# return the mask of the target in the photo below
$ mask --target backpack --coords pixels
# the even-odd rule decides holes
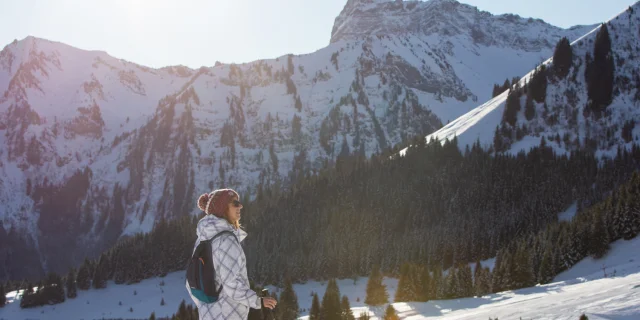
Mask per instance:
[[[222,290],[222,283],[216,290],[215,275],[212,253],[211,242],[218,237],[226,233],[232,234],[238,240],[233,232],[227,230],[219,233],[210,239],[200,242],[196,248],[192,256],[188,262],[186,270],[186,277],[192,295],[199,300],[205,303],[213,303],[217,301]]]

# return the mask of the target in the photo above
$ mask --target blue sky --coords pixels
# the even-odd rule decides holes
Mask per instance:
[[[90,0],[0,0],[0,48],[16,39],[20,40],[29,35],[65,43],[83,49],[105,51],[113,56],[151,67],[160,67],[180,64],[195,68],[214,65],[215,61],[240,63],[265,58],[273,58],[290,53],[298,54],[314,52],[328,44],[334,20],[347,0]],[[630,0],[461,0],[493,14],[514,13],[526,17],[540,18],[561,28],[579,24],[591,24],[605,21],[637,1]]]

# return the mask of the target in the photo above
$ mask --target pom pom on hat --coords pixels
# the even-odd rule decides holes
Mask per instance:
[[[203,211],[207,214],[213,214],[219,217],[223,217],[225,213],[228,204],[234,196],[240,199],[239,194],[235,190],[231,189],[218,189],[208,194],[202,194],[198,199],[198,208]]]

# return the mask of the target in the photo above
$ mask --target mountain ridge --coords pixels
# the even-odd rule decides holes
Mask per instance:
[[[30,276],[45,269],[60,271],[79,263],[86,257],[112,245],[118,238],[148,231],[159,220],[194,213],[194,202],[200,192],[222,185],[232,186],[249,196],[265,185],[286,186],[288,182],[334,164],[339,154],[357,152],[370,156],[417,135],[430,133],[489,98],[492,84],[517,75],[551,54],[552,47],[562,34],[540,33],[539,49],[525,46],[499,47],[474,42],[469,36],[438,39],[432,35],[403,32],[384,36],[370,36],[357,40],[338,40],[313,53],[299,56],[290,55],[240,64],[222,64],[195,70],[184,67],[150,68],[105,55],[102,51],[87,51],[32,37],[8,45],[0,53],[0,114],[1,171],[0,198],[6,205],[0,209],[0,218],[6,231],[16,229],[22,237],[14,248],[33,249],[46,266],[37,270],[15,270],[13,265],[0,265],[0,278]],[[0,246],[0,256],[9,257],[13,248]],[[5,259],[18,266],[21,261]],[[84,243],[76,249],[72,243]]]
[[[552,110],[551,116],[568,122],[550,125],[553,129],[547,133],[547,138],[554,132],[564,132],[570,136],[564,139],[566,143],[548,141],[556,146],[557,152],[568,153],[574,148],[567,140],[572,141],[576,139],[582,143],[589,143],[585,138],[606,141],[606,148],[601,141],[595,149],[602,156],[614,156],[619,145],[629,146],[630,141],[622,142],[622,120],[629,120],[636,123],[640,120],[640,115],[636,110],[640,100],[640,80],[634,70],[637,66],[633,58],[640,50],[632,35],[634,26],[640,25],[637,13],[640,8],[640,2],[637,2],[610,20],[571,42],[574,60],[571,65],[571,78],[558,78],[548,74],[549,86],[545,93],[545,105],[536,102],[536,116],[531,120],[523,119],[521,112],[517,124],[531,125],[532,120],[537,129],[523,132],[524,136],[516,139],[510,139],[508,151],[514,153],[527,150],[531,147],[541,144],[541,137],[545,136],[543,125],[551,122],[540,116],[547,114],[547,103]],[[609,114],[605,119],[590,119],[583,111],[589,103],[585,78],[586,64],[585,57],[593,54],[593,43],[602,27],[606,23],[612,39],[611,50],[615,56],[615,84],[616,91],[613,102],[607,107]],[[485,148],[491,148],[496,138],[495,128],[503,123],[503,113],[510,92],[507,90],[426,137],[426,139],[450,140],[456,137],[461,149],[478,142]],[[535,74],[535,68],[519,80],[518,87],[525,87]],[[571,115],[557,109],[568,103],[577,114]],[[553,69],[553,56],[541,63],[548,71]],[[631,127],[633,139],[637,141],[640,128],[636,125]],[[614,138],[600,135],[614,129]],[[526,103],[525,99],[519,99],[522,106]],[[612,111],[614,119],[610,121],[606,119],[611,117]],[[407,152],[405,148],[401,153]]]

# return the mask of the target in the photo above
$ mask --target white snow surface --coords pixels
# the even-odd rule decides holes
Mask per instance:
[[[640,319],[640,236],[628,241],[620,240],[612,244],[609,253],[601,259],[585,258],[571,269],[560,274],[550,284],[478,297],[450,300],[437,300],[424,303],[392,303],[401,319],[483,319],[494,318],[505,319],[574,320],[584,313],[591,319],[624,320]],[[14,291],[7,294],[8,304],[0,310],[0,319],[7,320],[30,319],[49,319],[53,320],[115,318],[148,318],[153,311],[157,317],[170,316],[176,312],[182,299],[191,304],[184,286],[184,272],[174,272],[163,278],[148,279],[133,285],[119,285],[109,282],[107,288],[99,290],[79,291],[78,297],[57,305],[37,307],[32,309],[19,309],[20,294]],[[356,279],[341,279],[337,281],[341,295],[347,295],[356,318],[361,312],[368,312],[376,319],[381,319],[386,307],[370,307],[364,304],[367,277],[360,277]],[[327,282],[309,281],[293,285],[301,311],[300,318],[307,320],[313,293],[317,293],[321,301]],[[383,281],[392,300],[398,285],[397,279],[385,277]],[[281,288],[269,286],[271,292],[281,293]],[[485,261],[482,266],[489,266],[493,261]],[[166,304],[160,305],[163,298]]]

